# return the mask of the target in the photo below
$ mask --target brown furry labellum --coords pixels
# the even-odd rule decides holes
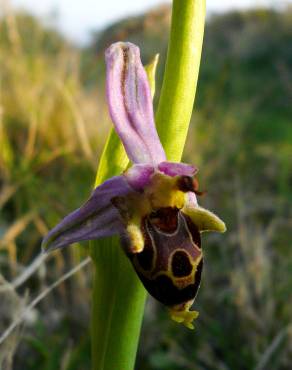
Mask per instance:
[[[125,234],[122,238],[123,246],[145,288],[152,296],[165,305],[172,309],[176,309],[180,306],[183,311],[185,305],[190,306],[193,302],[197,293],[200,284],[203,262],[200,233],[190,218],[177,208],[166,207],[158,210],[143,218],[141,222],[141,228],[144,239],[144,249],[139,253],[131,253],[130,241]]]

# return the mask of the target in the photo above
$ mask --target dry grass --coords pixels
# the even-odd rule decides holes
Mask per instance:
[[[45,182],[50,181],[59,182],[58,171],[63,180],[71,181],[64,162],[87,163],[88,173],[93,175],[97,162],[97,155],[104,140],[107,127],[104,123],[107,117],[103,104],[99,104],[99,94],[97,90],[86,91],[81,83],[79,53],[71,46],[52,31],[44,31],[35,20],[23,15],[16,18],[5,0],[2,4],[3,17],[0,24],[0,149],[0,182],[1,186],[0,197],[0,206],[3,212],[11,212],[11,224],[5,226],[3,218],[0,225],[4,230],[0,248],[8,251],[10,262],[16,264],[17,240],[30,224],[41,238],[47,231],[47,221],[43,216],[40,201],[34,191],[28,191],[36,186],[47,192],[49,198],[56,195],[50,193],[51,185]],[[18,205],[19,198],[24,196],[26,204]],[[30,29],[31,33],[29,42],[25,37]],[[51,37],[51,50],[47,45]],[[62,208],[55,211],[62,213]]]
[[[98,156],[104,141],[107,130],[107,112],[97,89],[85,90],[80,75],[80,53],[51,29],[44,28],[34,19],[24,14],[16,15],[11,11],[8,1],[1,1],[0,6],[0,86],[0,265],[6,279],[17,282],[8,286],[4,279],[1,283],[2,287],[10,286],[10,289],[2,289],[1,295],[17,301],[10,318],[5,319],[10,309],[3,306],[0,313],[0,322],[1,332],[14,320],[23,308],[23,300],[14,289],[19,289],[24,296],[26,286],[34,296],[48,289],[46,285],[55,280],[70,268],[80,262],[85,252],[72,248],[66,253],[55,252],[49,259],[48,266],[43,265],[37,268],[33,277],[26,273],[27,267],[40,252],[40,241],[49,229],[67,213],[84,200],[92,185]],[[18,339],[17,332],[1,346],[0,368],[10,369],[12,365],[12,358]],[[89,290],[88,273],[81,270],[74,275],[75,287],[83,292],[83,299],[88,300]],[[59,301],[68,302],[68,288],[62,280],[58,287]],[[53,311],[47,302],[42,308],[43,312]],[[73,294],[71,301],[80,301],[81,297]],[[18,284],[19,276],[25,278]]]

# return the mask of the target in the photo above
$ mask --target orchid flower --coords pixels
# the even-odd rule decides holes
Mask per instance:
[[[172,319],[193,329],[192,321],[198,316],[198,312],[189,310],[195,298],[200,284],[203,261],[200,234],[205,231],[225,232],[225,224],[214,214],[198,205],[196,196],[201,194],[198,190],[198,183],[194,176],[198,170],[195,166],[183,163],[168,162],[156,130],[154,119],[152,100],[148,78],[140,59],[139,48],[133,44],[119,42],[110,46],[106,52],[106,88],[109,111],[116,130],[133,165],[120,175],[110,178],[95,189],[85,204],[67,216],[44,238],[42,246],[44,251],[50,251],[77,242],[119,235],[121,240],[121,245],[146,289],[152,296],[169,308]]]

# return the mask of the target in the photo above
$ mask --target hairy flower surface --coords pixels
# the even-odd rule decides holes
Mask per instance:
[[[199,314],[195,311],[189,311],[199,288],[203,264],[200,233],[206,231],[225,232],[225,225],[216,215],[198,205],[196,195],[200,195],[197,181],[194,177],[198,169],[190,164],[168,162],[155,127],[152,100],[148,78],[141,62],[139,48],[133,44],[120,42],[112,45],[106,50],[107,79],[106,86],[109,111],[116,130],[132,163],[131,167],[119,176],[112,177],[96,188],[86,203],[63,219],[44,239],[42,246],[44,251],[50,251],[79,241],[96,239],[114,235],[120,235],[122,246],[144,286],[151,295],[169,308],[171,316],[176,322],[181,322],[189,328],[193,328],[192,320]]]

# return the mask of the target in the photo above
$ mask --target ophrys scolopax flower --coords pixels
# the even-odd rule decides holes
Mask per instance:
[[[144,286],[151,295],[169,308],[172,319],[192,328],[192,320],[199,314],[195,311],[189,311],[199,288],[203,263],[200,233],[206,231],[225,232],[225,225],[216,215],[198,205],[196,197],[199,193],[197,181],[194,177],[198,169],[190,164],[168,162],[155,127],[151,94],[146,73],[141,62],[139,48],[130,43],[115,43],[106,52],[107,78],[107,97],[110,114],[116,130],[133,165],[122,174],[111,178],[96,188],[86,203],[63,219],[46,237],[43,242],[43,250],[48,251],[81,241],[100,238],[118,234],[121,240],[121,244]]]

